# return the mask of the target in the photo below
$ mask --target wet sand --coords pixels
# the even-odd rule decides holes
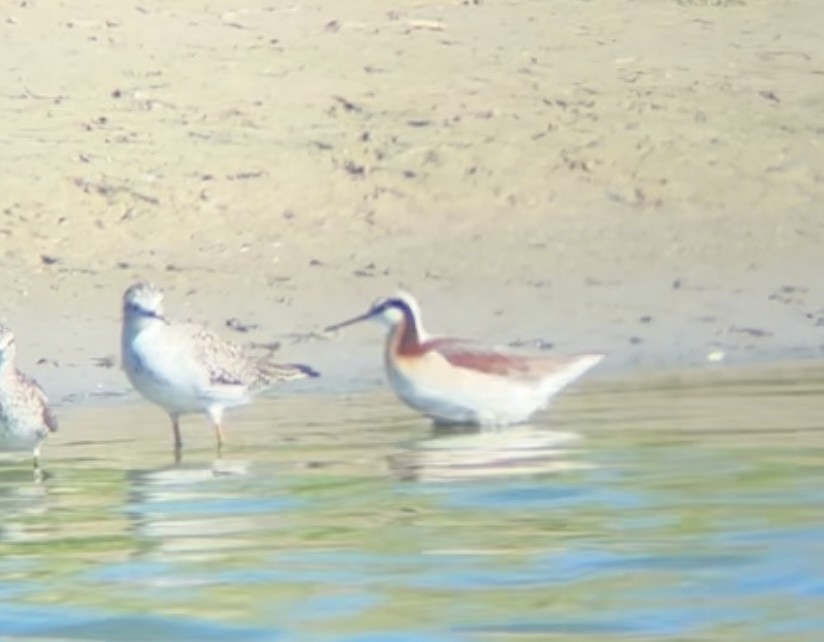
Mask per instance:
[[[117,1],[102,3],[25,3],[9,7],[0,23],[3,53],[0,137],[4,183],[0,238],[1,317],[18,332],[21,362],[57,400],[123,393],[129,388],[121,372],[94,360],[118,354],[120,292],[136,278],[150,278],[166,289],[170,315],[207,321],[238,341],[281,341],[284,359],[307,361],[325,372],[317,389],[348,390],[380,382],[379,330],[363,328],[332,339],[312,338],[318,328],[362,310],[372,298],[404,285],[418,295],[431,330],[530,347],[540,341],[557,351],[606,350],[611,356],[593,376],[619,371],[733,363],[819,358],[824,346],[824,177],[823,6],[813,0],[783,4],[754,0],[624,2],[398,3],[358,0],[340,8],[313,1],[250,6],[217,3],[134,4]],[[255,327],[242,334],[223,327],[232,317]]]

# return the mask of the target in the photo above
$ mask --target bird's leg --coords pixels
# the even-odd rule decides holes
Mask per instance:
[[[174,451],[175,463],[180,463],[181,459],[182,443],[179,421],[179,415],[170,415],[172,423],[174,438]]]
[[[217,453],[217,457],[221,459],[224,440],[224,438],[221,423],[217,422],[219,423],[215,423]]]
[[[221,407],[214,406],[207,409],[207,412],[214,425],[216,436],[216,447],[217,457],[221,458],[224,441],[224,437],[222,427],[223,408]]]
[[[34,482],[38,484],[43,481],[43,471],[41,470],[39,461],[40,457],[40,445],[38,444],[33,451],[33,474]]]

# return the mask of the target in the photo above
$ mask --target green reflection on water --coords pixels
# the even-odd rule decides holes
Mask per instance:
[[[797,370],[709,374],[599,384],[564,398],[540,425],[478,434],[436,433],[385,395],[332,399],[320,404],[308,399],[267,400],[230,417],[227,459],[214,462],[208,425],[193,418],[185,424],[186,452],[182,466],[173,466],[164,417],[144,405],[77,409],[67,417],[65,432],[46,451],[47,478],[38,486],[23,466],[0,467],[0,495],[5,510],[0,537],[0,586],[14,604],[53,607],[55,627],[66,612],[177,618],[189,623],[254,626],[310,639],[335,639],[364,632],[445,632],[482,639],[768,639],[795,626],[792,640],[821,640],[822,555],[821,428],[820,395],[824,382],[821,372]]]

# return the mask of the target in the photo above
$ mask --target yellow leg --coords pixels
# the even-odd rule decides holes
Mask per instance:
[[[212,422],[216,433],[216,446],[217,458],[221,457],[224,441],[224,437],[222,429],[223,407],[221,406],[211,406],[206,411]]]

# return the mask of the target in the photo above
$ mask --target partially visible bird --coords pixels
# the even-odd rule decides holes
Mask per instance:
[[[255,359],[245,354],[242,348],[226,341],[201,324],[173,323],[163,316],[163,292],[148,282],[139,282],[129,287],[123,295],[122,363],[130,382],[145,398],[166,410],[172,422],[175,452],[179,460],[182,443],[179,421],[182,414],[205,413],[210,417],[216,433],[217,449],[220,454],[224,441],[222,422],[225,409],[249,403],[253,396],[275,383],[320,376],[312,367],[300,364],[275,364],[267,359]]]
[[[41,445],[50,432],[57,432],[58,422],[50,408],[46,395],[37,382],[16,368],[16,347],[14,333],[7,327],[0,324],[0,451],[32,451],[34,468],[38,471]]]

